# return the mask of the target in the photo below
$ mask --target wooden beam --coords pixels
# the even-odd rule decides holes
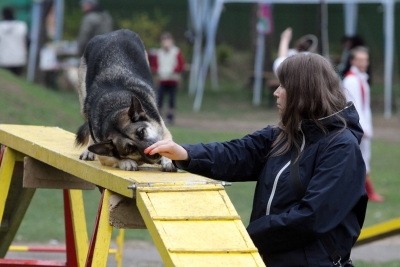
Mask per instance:
[[[36,188],[59,189],[73,189],[92,190],[96,188],[94,184],[86,181],[68,173],[60,170],[42,162],[30,157],[25,157],[24,162],[24,168],[23,187],[28,188]]]
[[[125,229],[146,229],[146,226],[138,209],[136,205],[136,199],[128,198],[118,194],[112,194],[109,198],[109,207],[110,225],[116,228]]]

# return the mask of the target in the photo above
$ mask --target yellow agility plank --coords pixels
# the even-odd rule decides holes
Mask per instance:
[[[114,168],[103,166],[97,161],[83,161],[78,159],[82,150],[74,147],[75,135],[56,127],[27,126],[15,125],[0,125],[0,143],[20,153],[36,159],[63,171],[107,189],[103,201],[99,224],[98,237],[94,250],[93,265],[97,267],[105,266],[105,257],[109,248],[112,228],[109,224],[108,203],[108,196],[113,192],[129,197],[136,197],[136,202],[141,215],[163,259],[166,266],[231,266],[265,266],[260,256],[223,187],[220,183],[214,180],[184,172],[172,173],[162,173],[159,168],[142,167],[138,172],[125,171]],[[75,221],[75,231],[84,227]],[[75,212],[81,216],[82,212],[76,208]],[[86,246],[82,246],[78,251],[84,251]],[[136,190],[128,189],[132,184]],[[84,260],[78,254],[80,263]]]
[[[83,148],[74,148],[75,134],[56,127],[31,126],[21,125],[8,125],[2,124],[0,127],[0,143],[5,145],[26,155],[41,161],[54,167],[122,195],[133,198],[134,191],[126,188],[133,183],[146,185],[153,184],[161,185],[169,184],[174,185],[197,184],[216,183],[215,181],[199,176],[184,172],[172,173],[165,173],[153,168],[141,168],[139,172],[133,172],[121,170],[101,165],[98,160],[92,161],[85,161],[79,160],[79,156]]]
[[[231,266],[265,266],[231,202],[224,189],[221,185],[206,185],[202,186],[162,187],[137,187],[137,205],[166,266]]]
[[[395,219],[385,222],[362,229],[361,233],[355,245],[356,246],[361,245],[375,241],[381,239],[398,234],[400,234],[400,218]]]

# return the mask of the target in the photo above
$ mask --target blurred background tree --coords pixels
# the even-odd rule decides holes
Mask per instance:
[[[144,12],[142,13],[132,15],[131,18],[125,18],[117,20],[116,23],[118,28],[128,29],[138,33],[144,43],[146,49],[155,48],[160,46],[160,36],[162,32],[166,29],[170,20],[169,16],[163,14],[159,9],[154,9],[153,16],[149,16],[149,14]]]

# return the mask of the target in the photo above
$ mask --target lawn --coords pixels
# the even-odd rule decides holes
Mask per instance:
[[[270,108],[271,102],[267,103],[268,96],[264,95],[262,107],[253,107],[251,103],[251,91],[243,89],[243,85],[238,83],[232,84],[222,82],[220,91],[205,90],[204,103],[201,113],[194,113],[190,110],[194,99],[190,97],[183,91],[179,92],[178,100],[177,123],[169,128],[178,143],[195,143],[200,142],[223,141],[238,138],[260,126],[275,122],[277,118],[276,110]],[[39,125],[58,126],[67,130],[74,132],[83,121],[79,112],[78,98],[76,92],[60,91],[55,91],[38,86],[29,84],[0,70],[0,123]],[[376,189],[387,198],[385,203],[369,203],[365,225],[368,226],[400,216],[400,195],[397,191],[400,186],[400,137],[397,141],[375,138],[372,145],[372,177]],[[52,240],[65,241],[63,224],[62,190],[37,190],[15,239],[22,242],[42,242],[46,243]],[[230,187],[225,188],[245,225],[247,225],[251,210],[255,183],[235,183]],[[91,232],[100,195],[98,190],[84,192],[85,206],[87,217],[88,231]],[[126,239],[140,239],[151,240],[146,230],[127,230]],[[399,266],[398,262],[381,265],[357,263],[357,266]]]

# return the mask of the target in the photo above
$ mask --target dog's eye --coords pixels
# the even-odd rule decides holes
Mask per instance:
[[[139,128],[136,132],[136,134],[139,139],[143,139],[145,135],[146,131],[145,128]]]
[[[130,144],[127,144],[126,146],[126,150],[127,154],[132,154],[136,150],[134,146]]]

